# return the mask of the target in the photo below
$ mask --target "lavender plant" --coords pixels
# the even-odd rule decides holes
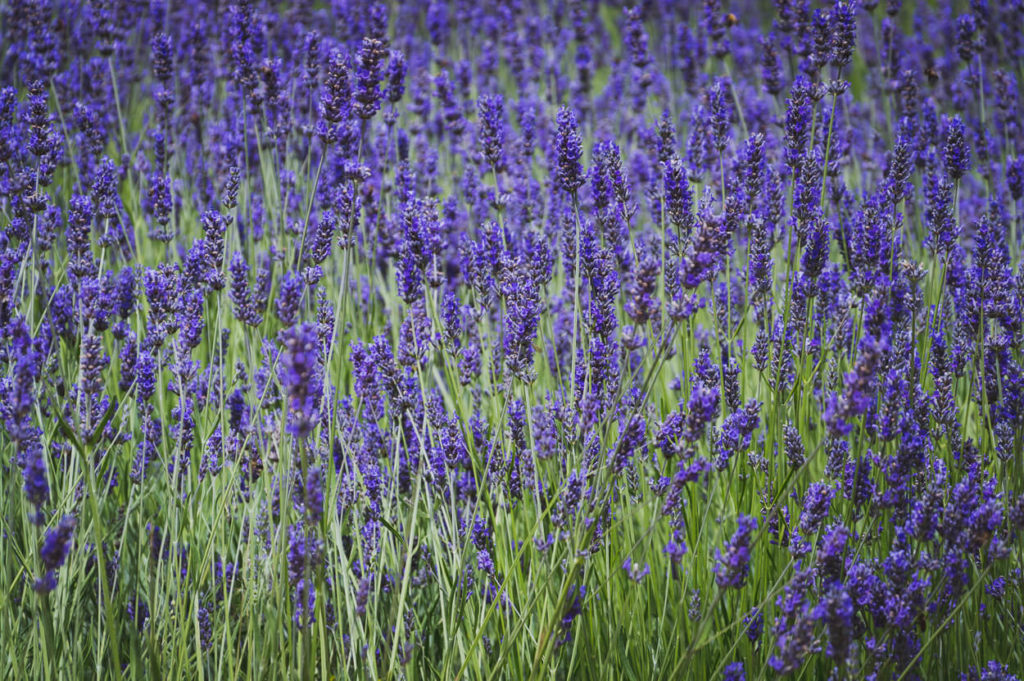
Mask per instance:
[[[1024,674],[1024,276],[1021,253],[1024,131],[1019,124],[1024,33],[1020,3],[803,2],[520,2],[136,3],[117,0],[8,0],[0,4],[0,639],[6,679],[256,679],[911,679],[1014,680]]]

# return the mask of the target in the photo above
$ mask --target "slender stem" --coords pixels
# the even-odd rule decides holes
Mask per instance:
[[[321,155],[318,163],[305,213],[303,224],[302,234],[295,264],[301,268],[307,236],[309,221],[313,205],[315,201],[319,180],[326,156],[326,148]]]
[[[572,345],[570,381],[571,389],[569,400],[575,400],[576,390],[577,335],[580,322],[580,252],[581,228],[579,215],[577,194],[574,190],[571,197],[573,209],[575,228],[574,277],[574,295]]]
[[[49,593],[44,591],[40,593],[40,606],[41,616],[43,623],[44,641],[47,659],[51,664],[45,664],[45,673],[47,679],[53,678],[55,672],[59,678],[60,666],[60,660],[56,649],[51,606]]]
[[[120,103],[117,81],[116,71],[113,64],[113,56],[107,58],[108,68],[110,75],[118,121],[121,138],[122,153],[127,157],[129,154],[127,143],[127,136],[125,122]]]

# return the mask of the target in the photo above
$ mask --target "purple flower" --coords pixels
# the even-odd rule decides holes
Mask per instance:
[[[689,235],[695,221],[692,211],[692,194],[684,165],[678,156],[674,156],[665,164],[663,176],[666,212],[669,217],[669,221],[676,231],[678,239]]]
[[[660,307],[657,295],[657,288],[660,271],[660,262],[657,256],[652,253],[648,252],[640,256],[631,274],[625,307],[626,314],[639,326],[645,324],[657,315]]]
[[[423,271],[415,252],[407,239],[400,258],[397,264],[396,277],[400,296],[403,302],[410,306],[417,302],[423,296]]]
[[[735,662],[727,665],[723,670],[723,681],[746,681],[746,677],[744,665],[742,662]]]
[[[385,95],[389,102],[393,104],[401,100],[405,90],[405,79],[407,67],[406,60],[404,53],[400,51],[392,50],[389,56],[386,80]]]
[[[578,125],[575,113],[567,107],[560,107],[556,119],[557,128],[555,144],[557,164],[554,177],[556,186],[569,194],[574,194],[584,184],[585,180],[581,163],[582,153],[582,142],[578,129]]]
[[[477,558],[477,569],[485,574],[492,575],[495,573],[495,568],[494,563],[488,550],[479,548]]]
[[[719,456],[715,467],[723,471],[727,466],[728,461],[735,453],[744,451],[750,446],[752,436],[760,422],[759,413],[762,404],[754,400],[750,400],[744,406],[726,417],[721,429],[721,434],[718,442]]]
[[[104,383],[102,372],[109,366],[110,360],[103,347],[101,338],[94,334],[89,334],[82,340],[81,353],[81,383],[83,392],[90,395],[97,395],[103,391]]]
[[[540,319],[541,306],[536,284],[523,268],[519,268],[502,288],[502,292],[506,300],[506,312],[504,322],[504,340],[505,364],[511,374],[521,380],[528,383],[533,381],[534,343]]]
[[[959,681],[1019,681],[1019,677],[1013,674],[1009,666],[994,660],[990,660],[989,662],[979,669],[972,666],[968,672],[960,674]]]
[[[288,566],[288,579],[291,584],[298,584],[306,578],[307,572],[312,572],[322,561],[323,543],[310,531],[297,524],[289,527],[288,532],[289,541],[287,558]]]
[[[955,247],[959,236],[959,224],[953,213],[953,185],[943,176],[937,173],[928,178],[924,191],[926,202],[924,216],[929,229],[929,246],[945,260]]]
[[[778,54],[774,33],[761,38],[761,68],[765,91],[774,96],[778,95],[784,87],[782,65]]]
[[[616,474],[621,472],[629,466],[636,451],[646,452],[646,422],[640,415],[634,415],[620,436],[618,442],[609,454],[609,463]]]
[[[560,622],[560,627],[562,635],[556,642],[556,646],[560,647],[571,640],[572,636],[571,628],[574,620],[582,614],[583,606],[586,596],[586,589],[585,585],[571,585],[567,597],[567,603]]]
[[[281,280],[275,305],[275,311],[278,318],[286,327],[294,325],[298,319],[299,315],[305,286],[303,279],[298,275],[289,272],[284,274]]]
[[[731,109],[731,97],[729,93],[730,85],[727,79],[717,79],[708,94],[707,114],[708,118],[707,123],[710,141],[720,155],[727,146],[729,137]]]
[[[971,155],[966,136],[965,127],[959,115],[947,120],[946,140],[943,151],[945,166],[948,175],[957,183],[971,168]]]
[[[45,518],[42,513],[42,506],[48,501],[50,490],[47,477],[47,466],[44,451],[37,431],[33,428],[30,432],[23,432],[18,442],[19,452],[19,458],[22,463],[22,472],[24,483],[23,488],[27,499],[37,509],[31,520],[36,524],[41,524]]]
[[[828,654],[839,664],[844,664],[849,656],[855,632],[854,618],[855,612],[854,604],[847,590],[838,585],[833,585],[814,609],[814,616],[826,626],[829,638]]]
[[[808,145],[812,111],[809,93],[810,84],[801,76],[793,85],[790,98],[788,99],[785,117],[785,153],[786,163],[795,171]]]
[[[768,665],[780,674],[789,674],[797,670],[802,666],[807,655],[814,651],[814,643],[816,619],[810,611],[811,607],[805,594],[813,583],[813,573],[809,570],[799,570],[784,590],[784,594],[777,599],[780,615],[775,622],[774,630],[778,652],[769,659]]]
[[[500,95],[483,95],[478,101],[480,124],[479,143],[484,157],[492,168],[496,170],[503,168],[503,151],[505,135],[504,106],[504,98]]]
[[[750,544],[752,535],[759,525],[755,518],[740,514],[737,519],[738,527],[735,533],[726,545],[724,554],[716,548],[715,555],[715,564],[713,568],[716,584],[723,589],[731,588],[738,589],[743,587],[750,570]]]
[[[975,17],[972,13],[965,13],[958,17],[955,25],[956,33],[955,37],[956,51],[959,57],[965,62],[970,62],[977,47],[975,43],[975,34],[977,31],[977,23]]]
[[[823,521],[827,518],[830,506],[834,496],[834,491],[827,485],[823,483],[811,483],[804,497],[803,508],[800,518],[800,530],[808,534],[812,534],[817,531]]]
[[[312,626],[315,622],[315,613],[316,593],[314,585],[311,579],[304,578],[296,584],[294,592],[294,607],[293,620],[297,628],[302,629],[306,629]]]
[[[831,36],[831,63],[837,69],[841,69],[850,63],[856,46],[856,25],[855,8],[853,3],[837,0],[830,14],[831,23],[829,31]]]
[[[93,220],[93,202],[88,196],[74,196],[70,199],[66,234],[68,254],[70,261],[68,266],[71,273],[80,278],[90,277],[96,275],[96,266],[91,249],[91,232]]]
[[[160,32],[153,36],[151,40],[151,56],[153,75],[165,85],[169,83],[173,76],[173,57],[170,37],[166,33]]]
[[[648,37],[643,25],[642,8],[638,6],[625,8],[626,22],[625,41],[630,53],[632,64],[637,70],[644,70],[651,62],[648,50]]]
[[[362,119],[369,119],[380,109],[382,94],[379,85],[382,77],[381,64],[386,54],[386,49],[382,41],[372,37],[365,36],[356,58],[356,81],[352,95],[354,112]]]
[[[225,238],[228,221],[216,210],[205,211],[199,218],[204,232],[207,248],[206,252],[207,260],[207,266],[210,270],[209,279],[211,287],[219,291],[224,285],[222,270],[225,256]]]
[[[243,254],[236,251],[230,263],[231,281],[230,296],[236,318],[250,326],[259,326],[263,320],[263,315],[258,306],[258,302],[249,282],[249,266]]]
[[[799,468],[805,463],[805,454],[804,447],[801,436],[798,429],[791,423],[786,423],[783,430],[784,434],[785,455],[788,463],[794,469]]]
[[[843,525],[837,524],[826,530],[821,540],[817,557],[819,574],[827,581],[836,581],[840,579],[843,568],[849,532]]]
[[[143,204],[153,219],[149,232],[149,238],[159,242],[168,243],[172,241],[175,235],[173,229],[169,227],[173,205],[171,182],[168,176],[161,173],[153,172],[147,178],[147,191]]]
[[[687,412],[685,418],[685,426],[682,432],[682,437],[689,442],[695,443],[702,438],[707,426],[718,417],[719,411],[720,396],[717,384],[707,388],[702,382],[695,382],[687,406]]]
[[[662,552],[667,555],[674,565],[678,565],[689,550],[680,530],[675,530],[671,538],[666,544]]]
[[[288,432],[300,439],[307,437],[317,425],[320,417],[320,403],[323,391],[322,382],[322,369],[320,357],[320,345],[315,324],[307,322],[282,331],[280,337],[282,348],[279,374],[282,386],[285,391],[288,408]]]
[[[645,577],[650,574],[650,565],[645,563],[642,568],[639,564],[632,563],[631,559],[627,557],[622,566],[630,580],[636,583],[640,583],[643,579]]]
[[[1016,201],[1020,199],[1024,194],[1024,157],[1019,157],[1006,162],[1006,182],[1012,198]]]
[[[325,82],[321,91],[320,114],[327,121],[334,124],[339,123],[343,118],[350,103],[350,73],[349,66],[344,54],[339,50],[333,50],[329,55]]]
[[[747,639],[752,643],[758,642],[763,632],[764,620],[763,611],[759,608],[750,612],[744,617],[745,631]]]
[[[303,495],[304,507],[311,520],[315,523],[319,523],[323,516],[324,496],[325,482],[323,468],[320,466],[314,466],[309,469],[306,477]]]
[[[34,587],[37,592],[47,592],[53,590],[56,586],[56,570],[63,565],[71,548],[74,532],[77,522],[73,516],[64,516],[55,528],[47,530],[39,554],[45,573],[43,577],[37,580]]]

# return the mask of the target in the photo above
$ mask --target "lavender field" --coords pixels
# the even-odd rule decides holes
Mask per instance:
[[[644,680],[1017,681],[1024,676],[1024,92],[1024,2],[749,1],[479,0],[287,2],[0,0],[0,679]]]

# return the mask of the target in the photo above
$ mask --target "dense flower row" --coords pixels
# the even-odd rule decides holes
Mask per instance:
[[[8,660],[28,658],[25,676],[237,677],[496,678],[726,678],[1014,679],[1024,668],[1024,269],[1020,268],[1024,173],[1021,119],[1022,6],[976,0],[960,9],[863,0],[718,3],[497,2],[216,4],[9,0],[0,22],[0,414],[3,424],[0,638]]]

